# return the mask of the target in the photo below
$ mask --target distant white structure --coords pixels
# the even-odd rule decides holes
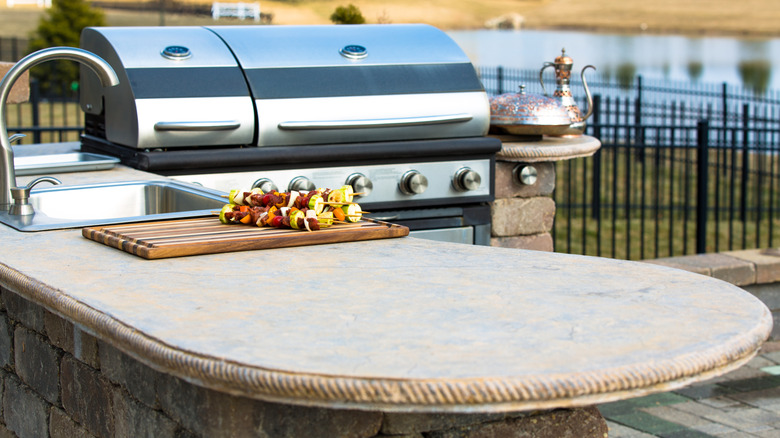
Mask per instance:
[[[34,5],[40,8],[47,8],[51,7],[51,0],[6,0],[7,7],[12,8],[16,5]]]
[[[525,22],[525,17],[519,14],[515,13],[510,13],[489,20],[485,23],[485,27],[489,29],[511,29],[518,30],[522,28]]]
[[[258,23],[260,20],[260,3],[226,3],[214,2],[212,5],[212,16],[215,21],[222,17],[235,17],[243,20],[244,19],[251,18]],[[44,0],[48,2],[52,0]]]

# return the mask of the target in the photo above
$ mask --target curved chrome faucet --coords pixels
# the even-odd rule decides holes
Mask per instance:
[[[84,64],[97,74],[103,87],[116,86],[120,82],[113,69],[106,61],[94,54],[85,50],[71,47],[53,47],[35,52],[21,59],[10,69],[0,83],[0,148],[0,173],[0,209],[7,210],[12,201],[11,190],[17,188],[14,164],[14,155],[8,135],[6,123],[6,103],[15,82],[26,70],[40,63],[51,60],[72,60]]]

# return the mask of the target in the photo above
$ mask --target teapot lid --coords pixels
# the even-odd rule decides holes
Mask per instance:
[[[562,48],[561,55],[555,58],[555,64],[573,64],[573,61],[571,57],[565,55],[565,48]]]

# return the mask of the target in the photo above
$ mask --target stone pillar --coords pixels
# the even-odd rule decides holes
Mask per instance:
[[[495,201],[491,203],[491,246],[547,251],[553,251],[553,241],[551,233],[556,208],[552,196],[555,186],[555,161],[593,155],[600,147],[600,141],[588,136],[570,137],[545,137],[531,141],[518,141],[517,137],[501,136],[502,148],[497,155],[495,183]]]

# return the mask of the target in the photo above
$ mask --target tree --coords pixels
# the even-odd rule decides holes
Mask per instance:
[[[82,28],[93,26],[105,26],[105,17],[102,11],[91,7],[85,0],[53,0],[51,8],[47,12],[40,20],[37,28],[30,41],[30,52],[54,46],[63,46],[78,47]],[[78,89],[79,65],[71,61],[57,61],[42,64],[31,71],[32,75],[40,81],[42,92],[49,93],[64,94],[69,89]]]
[[[348,6],[338,6],[330,17],[331,21],[336,24],[364,24],[366,21],[358,7],[350,3]]]

